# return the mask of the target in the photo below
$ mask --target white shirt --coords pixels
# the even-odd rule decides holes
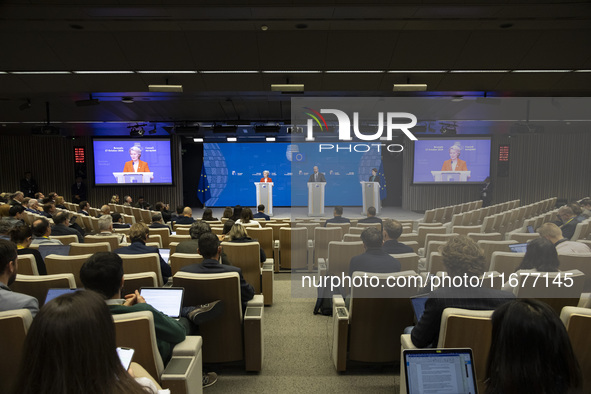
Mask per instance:
[[[455,171],[455,169],[457,165],[457,159],[456,161],[452,161],[451,166],[452,171]]]
[[[556,249],[559,254],[566,254],[591,253],[591,249],[585,244],[580,242],[570,241],[564,241],[556,245]]]
[[[133,163],[134,172],[138,172],[139,162],[139,161]]]
[[[234,223],[238,224],[242,224],[245,227],[255,227],[262,228],[259,222],[255,220],[252,220],[248,223],[242,223],[241,219],[239,219]]]

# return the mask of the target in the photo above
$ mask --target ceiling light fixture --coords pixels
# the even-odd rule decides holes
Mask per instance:
[[[135,73],[134,71],[126,70],[93,70],[91,71],[73,71],[74,74],[131,74]]]
[[[226,138],[227,142],[237,142],[237,138],[235,137],[228,137]]]
[[[9,73],[11,74],[22,75],[43,75],[62,74],[71,74],[71,72],[69,71],[13,71]]]
[[[202,142],[200,143],[204,142],[204,139],[203,138],[193,138],[193,142]]]
[[[205,74],[254,74],[259,73],[259,71],[253,70],[207,70],[203,70],[198,72]]]
[[[427,84],[394,84],[393,87],[393,91],[397,91],[401,92],[406,91],[406,92],[415,91],[426,91],[427,89]]]
[[[198,72],[195,70],[168,70],[152,71],[148,71],[144,70],[140,71],[139,70],[135,73],[142,74],[195,74]]]
[[[276,138],[274,137],[266,137],[266,141],[269,142],[275,142],[276,140]]]
[[[283,93],[290,92],[304,92],[304,84],[272,84],[271,87],[271,91],[278,91]]]
[[[128,104],[130,104],[134,103],[134,101],[133,97],[128,96],[124,96],[123,98],[122,96],[121,102]]]
[[[182,93],[183,89],[182,85],[171,85],[165,84],[167,85],[148,85],[149,91],[150,92],[159,92],[172,93],[170,92]]]

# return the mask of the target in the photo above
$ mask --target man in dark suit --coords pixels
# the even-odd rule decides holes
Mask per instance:
[[[324,176],[324,174],[320,173],[319,172],[318,166],[314,166],[313,169],[313,174],[311,174],[308,182],[326,182],[326,180]]]
[[[385,273],[400,272],[401,266],[400,262],[393,257],[385,253],[382,249],[383,238],[381,231],[372,227],[364,230],[361,235],[361,238],[366,252],[358,256],[353,257],[350,262],[349,272],[349,276],[352,276],[355,271],[378,273]]]
[[[80,213],[86,216],[90,216],[89,212],[90,206],[90,205],[87,200],[86,202],[85,200],[79,203]]]
[[[247,302],[254,297],[254,290],[253,286],[246,282],[243,276],[240,268],[218,263],[220,254],[222,250],[218,237],[214,234],[210,232],[201,235],[198,241],[199,245],[198,251],[204,258],[203,262],[199,264],[194,264],[181,268],[181,271],[186,272],[195,273],[214,274],[230,272],[237,272],[240,277],[241,300],[243,311],[247,310],[246,309]]]
[[[378,170],[375,168],[372,169],[372,174],[369,178],[369,181],[372,182],[376,182],[381,184],[381,180],[380,176],[377,175]]]
[[[358,223],[379,223],[381,224],[383,230],[382,219],[377,217],[376,216],[376,211],[375,207],[368,207],[367,212],[367,217],[358,221]]]
[[[397,241],[403,231],[403,227],[400,222],[392,219],[386,219],[383,224],[383,229],[384,243],[382,249],[388,254],[395,254],[412,253],[415,251],[409,246],[404,244]]]
[[[258,212],[252,216],[254,217],[252,218],[263,218],[267,221],[271,220],[270,219],[270,216],[264,213],[265,207],[263,204],[259,204],[257,208]]]
[[[111,214],[111,215],[113,219],[113,228],[130,228],[130,224],[122,222],[122,217],[120,213],[116,212],[112,213]]]
[[[492,200],[493,185],[489,176],[485,180],[480,193],[480,196],[483,202],[481,207],[486,207],[490,205],[492,201]]]
[[[76,181],[72,186],[71,188],[72,200],[73,203],[79,203],[87,199],[87,189],[86,185],[82,182],[82,177],[78,176],[77,178],[76,176]]]
[[[38,187],[37,183],[32,177],[31,172],[27,172],[24,174],[26,178],[21,179],[20,184],[20,190],[22,190],[25,195],[25,197],[34,197],[35,195],[38,191]]]
[[[166,228],[168,229],[170,234],[172,234],[170,227],[164,224],[163,223],[163,218],[161,213],[157,213],[153,215],[152,216],[152,222],[149,226],[149,228]]]
[[[558,225],[562,231],[563,237],[569,240],[571,239],[575,232],[578,222],[576,218],[576,215],[570,207],[565,205],[558,209],[558,215],[561,220]]]
[[[431,293],[425,304],[425,310],[420,320],[411,332],[411,340],[416,347],[431,347],[436,346],[438,340],[442,314],[444,309],[450,307],[475,310],[493,310],[500,305],[515,298],[512,293],[488,288],[461,286],[453,287],[442,287]],[[443,261],[450,278],[480,276],[485,272],[485,259],[482,251],[476,242],[465,236],[459,236],[450,240],[442,249]]]
[[[70,226],[68,215],[66,212],[59,212],[53,217],[54,225],[52,228],[51,234],[55,236],[72,235],[76,235],[80,243],[84,242],[84,238],[82,234],[77,230],[68,226]]]
[[[149,228],[143,223],[134,223],[130,229],[130,235],[131,245],[119,248],[113,251],[118,254],[136,254],[157,253],[159,256],[161,272],[165,284],[172,275],[171,268],[160,255],[157,247],[149,247],[145,245],[149,232]]]
[[[184,207],[183,211],[182,212],[182,216],[179,216],[173,221],[177,224],[192,224],[195,220],[192,216],[192,209],[189,207]]]
[[[343,210],[342,206],[336,206],[333,213],[334,217],[332,219],[328,219],[325,223],[325,228],[327,225],[327,223],[350,223],[350,219],[342,217],[343,211]]]

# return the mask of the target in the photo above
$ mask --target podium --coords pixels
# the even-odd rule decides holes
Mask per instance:
[[[254,182],[256,189],[256,196],[257,206],[261,204],[265,205],[265,213],[270,216],[273,216],[273,196],[272,192],[274,183],[272,182],[267,183],[263,182]]]
[[[361,181],[363,208],[362,215],[367,215],[367,209],[373,206],[376,210],[376,216],[380,213],[381,209],[380,190],[380,184],[377,182]]]
[[[132,172],[113,172],[113,176],[117,179],[117,183],[150,183],[153,176],[153,172],[138,172],[140,173]]]
[[[307,182],[308,190],[308,216],[324,216],[325,210],[324,202],[325,200],[325,190],[326,182]]]
[[[471,171],[430,171],[433,177],[435,182],[467,182],[469,177],[470,177]]]

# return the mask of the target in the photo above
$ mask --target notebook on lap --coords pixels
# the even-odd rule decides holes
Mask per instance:
[[[177,287],[167,288],[146,288],[140,288],[140,294],[146,301],[149,304],[166,315],[172,318],[180,318],[181,309],[184,295],[184,288]]]
[[[477,394],[477,384],[474,370],[472,350],[468,348],[450,349],[412,349],[404,350],[403,353],[407,391],[408,394]]]

